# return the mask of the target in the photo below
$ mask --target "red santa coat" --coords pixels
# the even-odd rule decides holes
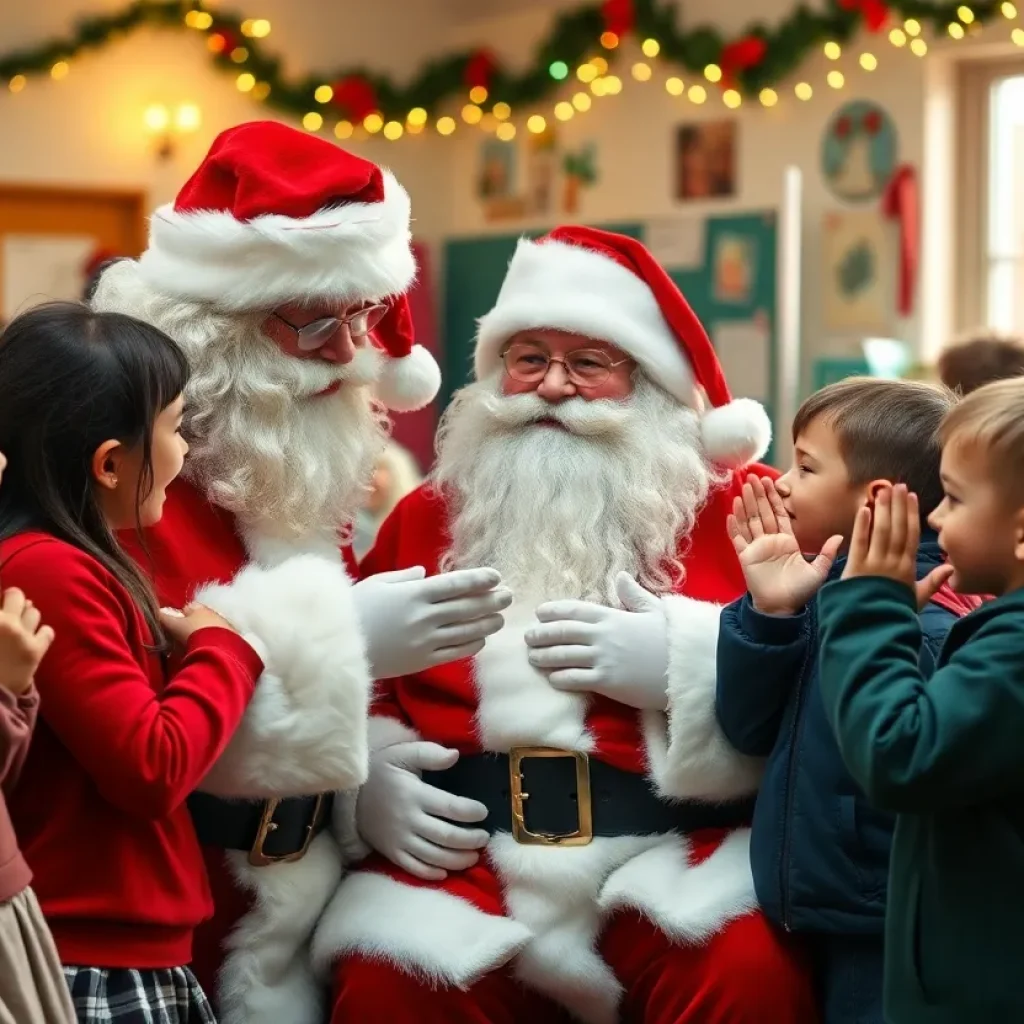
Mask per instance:
[[[320,922],[313,943],[314,961],[322,971],[344,954],[380,955],[444,986],[467,987],[485,973],[515,958],[516,975],[595,1024],[611,1024],[621,988],[593,947],[603,919],[617,909],[637,909],[679,942],[699,941],[756,906],[748,856],[749,829],[729,833],[601,838],[582,848],[521,847],[507,834],[492,836],[486,860],[443,883],[424,883],[376,857],[346,877]],[[535,618],[535,607],[512,604],[504,627],[477,657],[388,682],[378,697],[370,723],[371,748],[418,737],[458,749],[461,753],[504,752],[519,745],[540,745],[584,751],[623,770],[645,774],[665,797],[715,803],[755,793],[763,765],[732,750],[717,726],[714,709],[716,648],[720,606],[743,593],[743,578],[724,524],[746,472],[712,494],[682,552],[687,577],[675,594],[664,597],[669,626],[668,713],[640,712],[602,697],[557,692],[528,664],[524,633]],[[406,498],[388,519],[362,569],[363,575],[421,565],[434,574],[449,543],[449,514],[445,499],[427,485]]]
[[[232,515],[212,505],[189,483],[179,480],[169,490],[162,521],[146,534],[146,551],[131,534],[121,539],[152,577],[161,604],[179,608],[195,598],[224,615],[259,651],[266,667],[238,731],[200,789],[217,795],[256,800],[355,789],[365,780],[368,765],[367,718],[372,683],[351,591],[355,563],[331,533],[290,542],[240,529]],[[203,987],[217,998],[220,1024],[321,1024],[322,998],[308,961],[308,941],[318,917],[341,878],[342,853],[330,832],[320,833],[300,861],[257,867],[248,864],[247,853],[209,848],[204,850],[216,907],[214,920],[197,931],[193,962]],[[338,799],[336,813],[343,817],[348,804]]]

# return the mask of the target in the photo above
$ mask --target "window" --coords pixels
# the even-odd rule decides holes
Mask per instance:
[[[989,86],[989,135],[987,181],[988,189],[987,243],[985,247],[986,297],[985,318],[989,326],[1005,332],[1024,333],[1024,74],[995,79]]]

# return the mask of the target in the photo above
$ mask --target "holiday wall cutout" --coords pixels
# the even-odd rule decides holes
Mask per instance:
[[[887,332],[895,306],[894,291],[893,227],[875,210],[828,212],[824,218],[823,247],[824,251],[823,320],[825,330],[847,332]]]
[[[898,139],[896,127],[890,115],[876,102],[855,100],[845,104],[836,112],[825,131],[822,142],[822,172],[829,187],[836,197],[847,202],[865,202],[879,197],[886,188],[897,165]]]
[[[134,0],[119,10],[79,19],[68,35],[0,55],[0,79],[19,92],[32,75],[66,76],[70,60],[145,26],[190,31],[204,40],[216,67],[237,79],[244,73],[249,94],[269,107],[303,120],[310,131],[333,128],[339,138],[347,138],[362,125],[391,139],[419,132],[445,108],[464,103],[468,89],[483,90],[479,104],[507,104],[517,109],[535,106],[561,90],[574,69],[601,53],[614,62],[620,40],[629,34],[653,44],[647,48],[662,61],[699,75],[711,64],[721,69],[720,86],[753,96],[791,76],[824,42],[846,43],[863,29],[876,33],[909,19],[943,37],[954,23],[963,36],[993,21],[1005,21],[1003,0],[974,0],[968,8],[947,0],[823,0],[817,10],[799,2],[788,16],[769,27],[754,21],[732,39],[710,25],[687,26],[684,5],[656,0],[594,0],[558,14],[521,73],[506,68],[486,46],[433,56],[414,74],[399,81],[357,65],[290,79],[283,70],[284,61],[261,40],[270,32],[270,23],[219,6],[209,8],[190,0]],[[445,134],[455,130],[456,122],[448,117]],[[959,17],[964,9],[971,11],[968,22]]]
[[[680,200],[694,200],[731,197],[737,194],[736,165],[737,161],[736,122],[729,120],[682,125],[677,129],[675,178],[676,184],[676,198]]]

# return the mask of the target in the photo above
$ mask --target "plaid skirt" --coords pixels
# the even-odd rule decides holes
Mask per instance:
[[[201,1024],[217,1024],[209,1001],[191,970],[186,967],[149,970],[65,966],[63,969],[79,1024]]]

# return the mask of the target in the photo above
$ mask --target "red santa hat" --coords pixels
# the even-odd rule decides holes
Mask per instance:
[[[740,466],[765,454],[771,439],[770,421],[761,405],[753,400],[732,398],[709,337],[679,289],[642,243],[627,236],[585,227],[562,226],[537,241],[520,240],[494,308],[480,319],[474,363],[478,379],[497,371],[505,342],[517,332],[533,329],[557,329],[607,341],[631,356],[649,378],[686,406],[703,409],[703,394],[711,408],[702,414],[702,433],[707,457],[723,465]]]
[[[427,404],[438,392],[441,374],[431,354],[413,342],[412,322],[405,294],[416,274],[411,244],[409,196],[391,173],[316,136],[275,122],[252,122],[220,133],[200,167],[183,187],[174,203],[159,208],[151,218],[149,245],[139,262],[139,273],[148,286],[164,294],[211,303],[227,311],[265,310],[279,303],[330,298],[346,303],[388,301],[390,310],[374,333],[389,359],[377,390],[382,400],[393,410],[411,410]]]

